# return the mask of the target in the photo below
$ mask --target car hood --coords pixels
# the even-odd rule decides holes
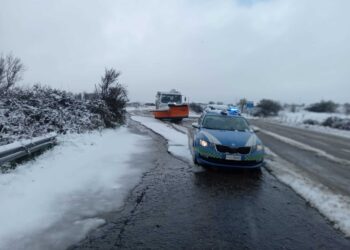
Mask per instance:
[[[206,129],[202,128],[199,132],[197,136],[197,138],[206,140],[210,142],[210,143],[228,146],[231,147],[242,147],[253,146],[261,143],[259,139],[255,134],[254,132],[248,131],[234,131],[220,130]]]

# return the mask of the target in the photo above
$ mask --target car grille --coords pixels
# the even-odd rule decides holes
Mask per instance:
[[[216,164],[214,163],[222,164],[226,164],[234,166],[254,166],[260,163],[261,162],[253,161],[231,161],[223,159],[221,159],[210,157],[203,157],[203,159],[207,161]]]
[[[224,153],[236,153],[245,154],[249,154],[251,147],[230,147],[216,144],[216,147],[217,151]]]

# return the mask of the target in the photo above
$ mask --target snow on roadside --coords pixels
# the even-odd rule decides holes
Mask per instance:
[[[298,112],[280,111],[278,116],[274,118],[274,119],[284,123],[295,124],[299,123],[303,123],[304,120],[310,119],[315,120],[321,123],[322,122],[329,117],[334,116],[341,118],[345,118],[350,119],[350,115],[347,115],[339,113],[326,113],[312,112],[304,110]]]
[[[299,124],[293,124],[283,123],[283,125],[291,127],[293,127],[310,130],[321,133],[333,135],[348,138],[350,138],[350,131],[327,127],[321,125],[317,125]]]
[[[344,119],[350,119],[350,115],[348,115],[337,113],[320,113],[303,110],[302,111],[296,112],[281,111],[277,117],[267,118],[263,119],[267,121],[281,123],[288,126],[295,127],[312,130],[318,132],[349,138],[350,138],[350,131],[327,127],[321,125],[317,125],[303,124],[303,121],[309,119],[314,120],[321,123],[329,117],[338,117]]]
[[[199,118],[201,115],[201,113],[193,112],[195,111],[190,110],[189,113],[189,117],[192,118]]]
[[[170,125],[153,118],[154,117],[136,116],[132,115],[131,118],[133,120],[139,122],[150,129],[156,133],[160,134],[162,136],[167,139],[168,143],[168,151],[174,155],[179,157],[191,163],[192,161],[192,157],[188,147],[188,138],[187,134],[179,132],[172,127]]]
[[[140,106],[136,107],[128,106],[130,107],[126,107],[126,111],[129,112],[137,110],[138,111],[147,111],[154,110],[155,108],[155,106]]]
[[[277,179],[289,186],[297,193],[310,203],[313,207],[317,208],[320,212],[322,214],[334,223],[334,227],[340,230],[348,237],[350,237],[350,197],[345,196],[332,192],[329,188],[318,182],[315,182],[304,173],[292,164],[279,157],[273,152],[266,147],[266,152],[271,157],[267,157],[266,162],[267,162],[266,166]]]
[[[104,223],[103,219],[99,218],[97,214],[119,208],[130,187],[135,184],[142,173],[142,169],[129,166],[129,162],[135,154],[142,153],[145,147],[139,147],[148,143],[148,138],[129,132],[125,126],[115,130],[107,130],[77,135],[59,136],[59,144],[51,150],[40,156],[36,160],[25,163],[10,173],[0,175],[0,249],[63,249],[83,238],[88,231]]]

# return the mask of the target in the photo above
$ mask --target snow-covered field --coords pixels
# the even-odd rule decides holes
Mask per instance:
[[[343,114],[339,113],[322,113],[312,112],[304,110],[302,110],[298,112],[281,111],[279,114],[280,115],[273,119],[275,119],[282,122],[292,124],[303,123],[304,120],[310,119],[315,120],[321,123],[322,122],[329,117],[334,116],[341,118],[350,118],[350,116],[348,115]]]
[[[267,154],[271,157],[268,157],[266,166],[272,173],[275,176],[282,182],[289,186],[297,193],[310,203],[313,207],[317,208],[320,212],[322,214],[334,223],[335,228],[341,230],[346,236],[350,237],[350,197],[345,196],[335,193],[327,187],[322,184],[311,179],[307,175],[292,164],[279,157],[273,152],[267,148]]]
[[[186,133],[182,133],[176,130],[169,125],[165,123],[155,119],[153,117],[139,116],[132,116],[131,119],[140,123],[149,128],[155,132],[159,134],[168,140],[168,151],[174,155],[183,159],[189,162],[191,162],[192,157],[188,147],[188,137]]]
[[[347,115],[339,113],[322,113],[312,112],[304,110],[299,111],[294,113],[286,111],[281,111],[277,117],[269,118],[264,118],[268,121],[280,123],[289,126],[301,128],[334,135],[350,138],[350,131],[337,129],[323,126],[319,125],[315,125],[303,124],[303,121],[310,119],[321,123],[329,117],[338,117],[344,119],[350,119],[350,115]]]
[[[129,165],[129,161],[136,155],[143,152],[148,147],[139,147],[140,144],[145,145],[149,142],[149,138],[131,133],[127,128],[123,127],[115,130],[105,130],[101,133],[97,132],[75,135],[60,136],[58,146],[40,156],[36,160],[25,163],[12,172],[0,175],[0,249],[63,249],[71,244],[80,240],[92,229],[106,222],[98,215],[104,212],[115,210],[120,207],[125,196],[132,185],[136,184],[143,170],[139,167]]]

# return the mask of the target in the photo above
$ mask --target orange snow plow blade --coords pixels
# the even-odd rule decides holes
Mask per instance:
[[[189,112],[189,108],[187,104],[179,105],[177,105],[169,104],[169,109],[163,110],[157,110],[151,111],[156,119],[165,119],[180,120],[184,118],[188,118]]]

